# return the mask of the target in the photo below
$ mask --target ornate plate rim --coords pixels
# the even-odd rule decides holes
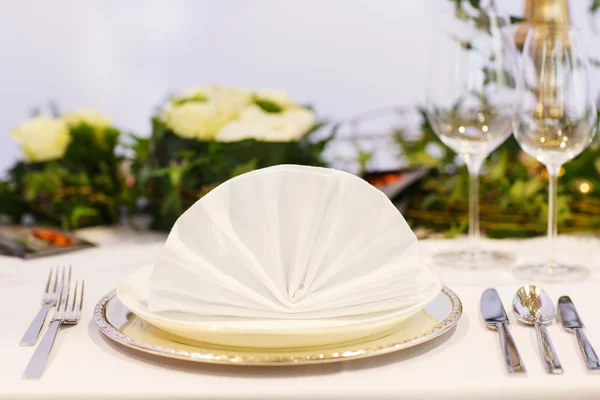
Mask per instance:
[[[158,356],[189,361],[231,365],[264,366],[319,364],[357,359],[386,354],[418,345],[438,337],[452,329],[458,322],[462,315],[462,303],[458,296],[447,286],[442,286],[441,292],[447,296],[452,304],[452,308],[448,316],[429,330],[418,335],[396,343],[377,346],[365,349],[360,348],[361,342],[356,342],[342,353],[325,349],[320,354],[308,348],[306,352],[312,352],[304,357],[292,357],[284,355],[270,356],[259,356],[242,355],[232,356],[221,353],[215,348],[215,353],[204,353],[173,349],[147,343],[134,339],[120,331],[111,324],[105,316],[106,306],[116,295],[116,290],[113,290],[103,297],[97,304],[94,311],[94,322],[102,333],[112,340],[127,347]],[[350,347],[357,347],[356,351]]]

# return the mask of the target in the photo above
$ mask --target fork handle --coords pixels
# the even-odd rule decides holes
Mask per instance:
[[[52,306],[48,304],[43,304],[37,315],[31,323],[20,342],[20,346],[33,346],[36,342],[42,327],[45,321],[48,312]]]
[[[23,377],[28,378],[39,378],[42,374],[46,363],[53,346],[57,334],[61,324],[61,320],[53,320],[51,323],[47,331],[43,337],[39,345],[36,349],[31,359],[24,372]]]

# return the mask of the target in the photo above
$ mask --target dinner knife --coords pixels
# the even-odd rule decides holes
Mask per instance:
[[[561,296],[558,301],[558,317],[564,329],[569,332],[574,333],[576,336],[581,353],[588,369],[592,370],[596,370],[600,369],[600,361],[590,342],[587,338],[583,330],[584,326],[571,299],[567,296]]]
[[[500,343],[505,362],[509,373],[522,373],[526,372],[524,365],[513,339],[508,329],[509,321],[499,296],[495,289],[488,289],[483,292],[480,303],[482,317],[488,329],[494,330],[499,333]]]

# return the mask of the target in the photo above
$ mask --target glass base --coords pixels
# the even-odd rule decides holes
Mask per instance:
[[[504,268],[512,266],[516,260],[513,254],[501,251],[478,249],[467,249],[467,250],[439,252],[433,255],[432,261],[440,267],[458,269],[485,270],[495,268]]]
[[[590,271],[584,267],[578,266],[558,264],[534,264],[532,265],[522,265],[514,268],[514,273],[519,277],[534,282],[573,282],[583,280],[589,276]]]

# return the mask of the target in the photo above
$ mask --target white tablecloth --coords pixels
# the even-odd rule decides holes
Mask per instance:
[[[29,262],[0,256],[0,399],[80,399],[84,398],[173,399],[218,399],[222,398],[269,399],[281,398],[406,399],[420,398],[491,399],[523,398],[564,399],[600,399],[600,375],[586,372],[574,336],[566,333],[555,323],[548,328],[566,372],[561,376],[550,376],[545,373],[539,358],[534,329],[517,324],[510,310],[510,301],[521,282],[507,270],[479,272],[436,269],[445,284],[452,288],[463,301],[464,314],[454,332],[421,346],[380,357],[325,365],[270,368],[217,366],[166,360],[125,349],[104,338],[92,322],[92,311],[97,301],[116,286],[125,275],[152,260],[161,245],[162,236],[150,235],[137,236],[120,230],[94,229],[83,233],[101,244],[99,248]],[[60,332],[44,376],[39,380],[23,380],[21,375],[34,349],[18,346],[20,338],[38,309],[41,292],[49,265],[72,263],[75,275],[86,278],[86,294],[83,321],[77,326],[64,329]],[[600,241],[592,238],[561,238],[558,255],[566,261],[583,263],[594,270],[588,281],[574,284],[544,284],[554,302],[561,295],[570,295],[584,320],[589,338],[600,353]],[[528,370],[527,376],[508,376],[505,371],[499,347],[497,334],[486,329],[479,314],[479,299],[483,289],[497,287],[511,320],[511,330]],[[548,249],[542,239],[488,242],[489,246],[515,251],[526,261],[542,260]],[[424,255],[432,250],[460,246],[461,241],[424,241],[421,245]]]

